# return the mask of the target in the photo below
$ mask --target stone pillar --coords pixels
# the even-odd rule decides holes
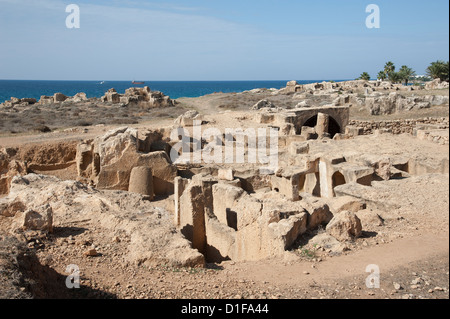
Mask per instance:
[[[328,133],[329,127],[329,115],[322,113],[318,113],[317,118],[316,133],[321,137],[326,133]]]
[[[319,169],[320,187],[320,191],[321,197],[329,198],[333,197],[333,192],[330,192],[331,176],[329,176],[328,164],[324,161],[320,161],[319,164]]]
[[[199,250],[200,253],[205,254],[206,248],[205,212],[203,191],[201,186],[195,185],[188,185],[182,196],[180,198],[180,231],[185,237],[187,239],[192,242],[192,248]]]
[[[140,194],[150,196],[150,200],[153,200],[153,180],[152,169],[149,167],[134,167],[131,172],[130,176],[129,185],[129,191]]]
[[[188,183],[188,180],[181,177],[176,177],[174,180],[174,189],[175,205],[175,209],[174,222],[177,227],[180,226],[180,198],[185,190],[186,187]]]

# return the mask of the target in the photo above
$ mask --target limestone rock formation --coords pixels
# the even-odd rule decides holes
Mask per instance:
[[[28,209],[23,213],[16,214],[15,218],[18,225],[21,229],[26,230],[37,230],[49,232],[53,232],[53,212],[52,207],[48,204],[32,209]]]
[[[4,148],[3,152],[0,152],[0,194],[8,194],[9,192],[10,183],[13,177],[17,175],[23,175],[27,173],[27,167],[25,163],[11,158],[10,154],[14,154],[16,152],[8,154],[8,150]]]
[[[153,174],[153,190],[155,195],[163,195],[172,194],[174,190],[173,182],[177,174],[177,169],[173,164],[165,151],[141,152],[140,150],[144,148],[151,148],[151,146],[146,145],[148,141],[145,138],[142,140],[138,138],[138,130],[125,127],[114,129],[90,141],[81,142],[78,147],[77,158],[77,165],[78,175],[83,178],[92,179],[99,189],[120,190],[129,190],[130,175],[133,168],[138,167],[147,167],[151,169]]]
[[[370,111],[372,115],[391,114],[414,109],[422,109],[429,108],[433,105],[439,105],[448,104],[448,97],[444,96],[414,96],[406,97],[396,92],[393,92],[388,95],[384,95],[370,96],[365,99],[365,104],[366,108]]]
[[[175,105],[175,101],[171,100],[170,97],[166,96],[161,92],[156,91],[152,91],[147,86],[143,88],[135,88],[135,87],[127,89],[124,94],[120,94],[114,89],[109,89],[101,99],[102,102],[117,103],[121,103],[125,106],[132,104],[138,105],[144,108],[170,107]]]
[[[11,99],[4,102],[5,103],[0,104],[0,107],[12,108],[13,107],[23,107],[36,104],[37,102],[37,100],[33,98],[24,98],[20,99],[13,97],[11,97]]]
[[[202,122],[202,117],[197,111],[193,110],[189,111],[186,112],[186,113],[179,116],[174,122],[174,124],[179,125],[182,127],[188,127],[193,126],[196,121],[201,124]]]
[[[132,192],[147,196],[150,196],[150,200],[153,199],[153,177],[151,168],[143,166],[145,167],[134,167],[131,172],[130,177],[129,187],[128,191]]]
[[[268,108],[273,109],[271,108],[276,108],[276,107],[272,102],[265,99],[264,99],[255,104],[251,109],[254,110],[259,110],[263,108]]]
[[[47,229],[52,225],[56,227],[61,227],[75,221],[86,220],[91,221],[84,227],[90,227],[91,223],[109,229],[112,234],[123,231],[130,235],[127,259],[131,262],[153,266],[195,267],[204,265],[204,256],[197,251],[191,248],[190,244],[174,227],[169,212],[164,209],[155,207],[140,195],[121,191],[99,191],[75,181],[63,181],[54,177],[32,174],[28,175],[14,178],[11,184],[10,194],[6,197],[0,199],[0,207],[6,207],[18,202],[26,209],[25,213],[17,212],[13,218],[25,219],[24,227],[31,229]],[[53,220],[50,224],[51,215]]]
[[[362,232],[362,226],[361,221],[355,214],[348,211],[342,211],[334,216],[327,226],[326,229],[327,234],[331,235],[341,242],[347,241],[351,241],[361,236]]]
[[[434,80],[429,82],[425,84],[425,89],[429,90],[442,89],[448,89],[449,87],[449,82],[443,81],[440,80],[442,79],[434,79]]]

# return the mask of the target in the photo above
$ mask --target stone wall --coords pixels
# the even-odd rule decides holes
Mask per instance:
[[[404,134],[402,133],[414,134],[414,130],[421,129],[431,128],[432,129],[449,129],[449,118],[435,118],[427,117],[429,118],[415,119],[391,120],[375,121],[349,120],[349,126],[359,127],[363,128],[363,135],[368,135],[372,134],[377,130],[384,130],[387,132],[394,134]]]

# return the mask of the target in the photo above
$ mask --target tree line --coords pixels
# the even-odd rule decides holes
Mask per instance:
[[[396,68],[393,62],[390,61],[385,64],[384,69],[379,72],[376,79],[383,81],[388,80],[393,83],[402,83],[407,85],[412,78],[415,77],[416,73],[413,69],[405,65],[401,66],[401,67],[396,73]],[[441,60],[431,63],[426,70],[426,75],[431,79],[439,79],[442,81],[449,81],[449,61],[445,62]],[[367,72],[363,72],[357,80],[364,80],[368,81],[372,78]]]

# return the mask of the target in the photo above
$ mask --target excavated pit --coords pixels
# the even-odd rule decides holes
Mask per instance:
[[[430,159],[421,155],[408,156],[403,152],[397,151],[401,144],[385,147],[390,135],[383,134],[364,136],[352,135],[347,132],[357,131],[345,126],[348,121],[348,107],[326,107],[272,116],[265,124],[269,127],[283,123],[292,125],[297,134],[285,135],[279,130],[278,170],[270,174],[261,173],[258,165],[242,164],[172,163],[169,157],[173,146],[177,141],[170,138],[170,128],[139,132],[135,129],[119,128],[93,140],[58,143],[42,146],[29,146],[3,150],[0,165],[3,185],[9,183],[13,175],[35,173],[56,176],[64,180],[78,180],[95,186],[99,189],[128,191],[131,170],[138,166],[150,167],[153,175],[153,189],[157,200],[171,201],[173,197],[174,223],[180,233],[191,242],[192,246],[205,256],[207,262],[219,262],[225,260],[257,260],[281,255],[292,247],[300,236],[319,227],[325,227],[338,211],[332,208],[334,201],[340,197],[350,195],[363,207],[374,204],[361,196],[342,191],[342,186],[355,185],[370,187],[375,182],[406,178],[416,175],[448,173],[448,157]],[[236,135],[232,139],[222,134],[210,140],[216,140],[215,146],[223,149],[227,138],[238,146]],[[243,142],[243,150],[246,156],[255,149],[250,148],[248,136]],[[201,139],[202,151],[210,144]],[[8,188],[3,186],[2,194],[8,194]],[[191,151],[196,140],[190,139]],[[225,171],[231,178],[220,176]],[[371,143],[378,145],[371,148]]]

